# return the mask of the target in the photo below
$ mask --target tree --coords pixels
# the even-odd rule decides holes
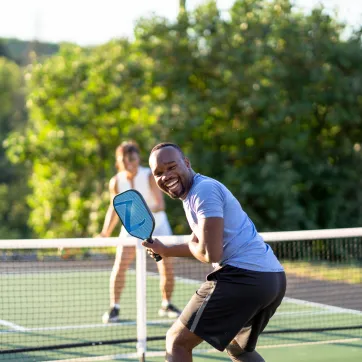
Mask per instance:
[[[325,228],[359,225],[361,221],[361,154],[360,150],[361,128],[361,104],[358,100],[362,85],[359,65],[362,54],[359,34],[346,41],[340,40],[343,26],[324,13],[322,8],[317,8],[308,16],[294,12],[289,1],[236,1],[230,12],[231,21],[223,20],[214,2],[202,6],[189,16],[188,37],[178,31],[179,24],[169,24],[159,21],[140,23],[139,39],[143,50],[155,60],[155,82],[163,87],[166,96],[160,103],[164,112],[159,118],[160,133],[163,139],[173,139],[184,146],[198,167],[207,174],[219,178],[229,186],[262,230],[279,230]]]
[[[157,142],[168,140],[179,143],[190,157],[196,170],[223,181],[233,191],[261,231],[342,227],[359,225],[362,221],[361,152],[362,126],[362,72],[360,66],[362,60],[361,39],[357,33],[345,41],[340,38],[344,27],[317,7],[309,16],[295,12],[289,0],[238,0],[231,9],[229,20],[221,16],[215,2],[205,4],[174,22],[158,17],[141,19],[135,27],[135,41],[120,40],[89,49],[63,45],[60,54],[32,67],[28,102],[31,119],[23,139],[19,134],[9,138],[9,154],[21,160],[30,159],[33,165],[32,182],[33,192],[29,200],[32,210],[30,222],[37,234],[44,237],[92,235],[98,231],[104,215],[107,199],[105,184],[113,172],[113,152],[117,144],[125,138],[134,137],[146,152]],[[175,232],[183,233],[188,230],[178,202],[168,210]]]
[[[185,11],[186,11],[186,0],[179,0],[179,10],[180,12]]]
[[[139,52],[125,39],[92,49],[83,49],[77,46],[67,45],[62,48],[59,54],[40,63],[35,63],[27,76],[30,93],[27,102],[29,109],[30,119],[24,137],[19,133],[14,133],[9,139],[9,154],[13,160],[21,162],[30,159],[34,168],[30,180],[33,192],[28,200],[32,209],[30,223],[37,234],[42,237],[73,236],[90,236],[99,231],[101,221],[104,217],[108,196],[106,183],[114,169],[114,149],[125,138],[134,138],[142,144],[152,145],[152,136],[147,128],[156,118],[148,113],[146,97],[140,100],[141,89],[146,88],[149,81],[148,69],[152,61]]]
[[[26,203],[26,196],[28,192],[27,181],[27,169],[26,165],[13,166],[6,157],[4,148],[0,147],[0,197],[2,201],[0,207],[0,228],[1,238],[24,238],[29,236],[30,232],[27,224],[27,220],[29,213],[29,208]],[[21,129],[24,125],[26,117],[24,106],[21,70],[16,64],[2,57],[0,57],[0,118],[0,145],[6,145],[6,139],[12,131]]]

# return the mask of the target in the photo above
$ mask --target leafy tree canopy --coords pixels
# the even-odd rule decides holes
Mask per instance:
[[[28,74],[30,91],[27,101],[30,114],[30,121],[25,133],[14,133],[8,140],[8,154],[16,163],[31,159],[33,167],[31,179],[32,193],[28,200],[32,210],[30,224],[41,237],[70,236],[90,236],[100,230],[108,200],[106,183],[114,172],[114,149],[125,138],[135,138],[143,148],[145,162],[149,150],[155,143],[167,140],[179,143],[191,159],[195,170],[224,182],[234,193],[260,230],[288,230],[356,226],[362,221],[361,155],[362,101],[361,39],[357,32],[347,40],[340,39],[344,27],[318,7],[309,15],[294,12],[290,0],[237,0],[227,17],[221,15],[214,1],[204,4],[191,13],[183,13],[175,23],[159,17],[141,19],[135,29],[135,41],[119,40],[89,50],[70,45],[63,46],[58,54],[41,63],[34,63]],[[187,229],[180,203],[169,201],[168,211],[176,233],[185,233]]]
[[[29,229],[27,226],[27,220],[29,212],[29,208],[26,202],[26,196],[29,191],[27,185],[27,170],[25,164],[15,166],[10,163],[5,154],[4,147],[0,147],[0,232],[2,238],[20,238],[29,236]],[[5,140],[12,131],[23,129],[26,117],[24,107],[24,97],[22,83],[22,73],[20,68],[14,63],[3,57],[0,58],[0,145],[6,144]]]

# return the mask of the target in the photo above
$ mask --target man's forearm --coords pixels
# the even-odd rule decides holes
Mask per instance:
[[[192,257],[193,255],[190,250],[188,243],[183,243],[185,244],[180,244],[167,246],[166,250],[164,255],[167,257]]]
[[[169,257],[193,257],[203,263],[209,263],[209,262],[203,253],[196,247],[192,243],[188,242],[187,243],[168,246],[165,253],[164,252],[164,256]]]
[[[210,263],[210,261],[208,259],[207,255],[203,249],[201,247],[200,249],[200,244],[195,242],[190,241],[188,244],[190,252],[196,259],[203,263]]]

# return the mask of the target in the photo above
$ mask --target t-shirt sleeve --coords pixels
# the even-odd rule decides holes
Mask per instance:
[[[194,209],[196,213],[198,219],[213,217],[223,217],[224,213],[223,211],[224,195],[220,186],[216,182],[210,181],[204,181],[200,186],[195,195]]]

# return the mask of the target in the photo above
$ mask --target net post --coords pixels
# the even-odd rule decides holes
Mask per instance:
[[[141,245],[142,241],[137,239],[136,244],[136,285],[137,307],[137,352],[140,362],[145,362],[146,344],[147,333],[146,304],[146,249]]]

